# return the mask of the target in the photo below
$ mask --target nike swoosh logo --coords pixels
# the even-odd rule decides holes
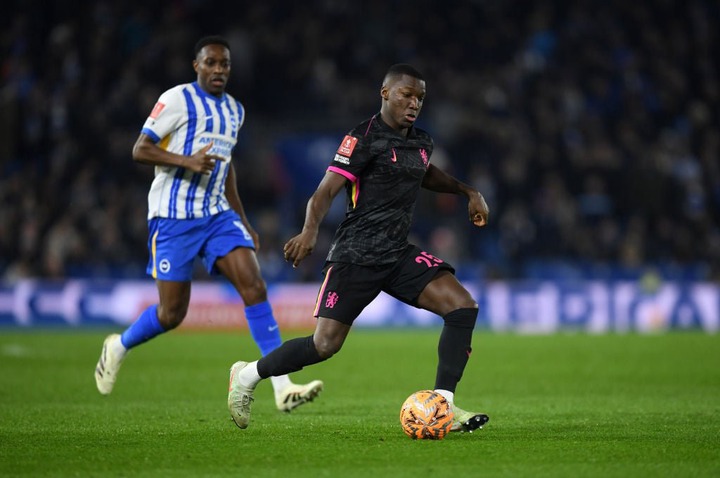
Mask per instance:
[[[271,332],[277,330],[279,326],[277,325],[273,325],[275,326],[270,326],[268,327],[268,331]]]

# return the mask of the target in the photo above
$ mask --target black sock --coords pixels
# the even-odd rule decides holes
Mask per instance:
[[[445,323],[438,343],[438,355],[439,359],[435,384],[435,388],[447,390],[454,393],[456,387],[462,376],[472,350],[471,345],[472,336],[478,312],[477,308],[465,308],[452,311],[443,317]]]
[[[320,357],[315,347],[312,336],[307,337],[292,339],[285,342],[279,347],[258,361],[257,367],[258,373],[261,378],[267,378],[271,376],[278,376],[287,374],[301,370],[305,366],[314,364],[325,360]]]

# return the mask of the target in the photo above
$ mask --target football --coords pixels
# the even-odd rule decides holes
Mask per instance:
[[[453,422],[454,414],[447,400],[441,395],[431,390],[421,390],[410,395],[402,405],[400,413],[400,422],[404,433],[413,439],[427,439],[442,440],[450,430]]]

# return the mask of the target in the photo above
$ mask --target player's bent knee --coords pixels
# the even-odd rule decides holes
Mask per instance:
[[[478,305],[472,297],[467,291],[465,294],[458,295],[448,302],[446,309],[452,311],[460,309],[478,309]]]
[[[171,330],[179,326],[183,321],[187,313],[188,307],[164,308],[158,307],[158,320],[165,330]]]
[[[249,306],[254,305],[267,300],[267,290],[266,283],[261,279],[255,281],[250,285],[240,288],[239,291],[244,303]]]
[[[462,299],[455,302],[453,309],[472,309],[472,308],[476,309],[478,308],[478,304],[468,295],[468,297]]]
[[[331,340],[314,338],[314,344],[318,354],[324,361],[336,354],[340,350],[342,346],[342,342]]]

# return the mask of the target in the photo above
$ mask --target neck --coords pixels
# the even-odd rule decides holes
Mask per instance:
[[[399,134],[406,137],[409,133],[410,127],[403,127],[397,123],[390,119],[388,114],[381,110],[380,115],[382,121],[392,129],[399,133]]]

